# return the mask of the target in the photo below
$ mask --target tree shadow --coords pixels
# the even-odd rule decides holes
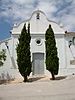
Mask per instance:
[[[47,79],[46,76],[40,76],[36,77],[32,77],[28,79],[28,82],[40,81],[44,80],[42,81],[49,81],[49,80],[48,76]],[[54,79],[57,80],[62,80],[66,78],[68,76],[58,76]],[[52,78],[49,79],[52,80]],[[45,77],[46,79],[44,79]]]
[[[28,82],[32,82],[40,80],[46,77],[42,76],[39,76],[41,77],[33,77],[28,79]]]
[[[54,79],[56,80],[62,80],[66,78],[68,76],[59,76]],[[52,79],[53,78],[49,79],[52,80]]]

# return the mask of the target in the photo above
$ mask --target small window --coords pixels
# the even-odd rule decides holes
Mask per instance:
[[[41,39],[36,39],[36,43],[39,47],[42,43]]]
[[[40,14],[38,12],[36,18],[39,19],[40,19]]]
[[[37,40],[36,43],[39,44],[42,42],[39,40]]]

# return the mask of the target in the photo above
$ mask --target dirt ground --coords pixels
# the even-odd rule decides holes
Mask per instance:
[[[24,80],[18,80],[20,79],[10,82],[11,83],[1,84],[0,87],[0,100],[75,100],[75,75],[71,75],[69,76],[60,76],[55,79],[57,80],[53,80],[55,81],[49,79],[49,77],[31,77],[29,78],[29,82],[26,83],[22,82]]]

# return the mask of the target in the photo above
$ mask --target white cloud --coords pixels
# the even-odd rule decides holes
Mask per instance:
[[[23,4],[35,4],[33,3],[37,0],[13,0],[14,2],[21,5],[21,4],[25,5]]]
[[[40,0],[37,6],[37,9],[39,9],[45,12],[48,16],[52,15],[53,12],[57,12],[55,11],[57,10],[55,6],[53,6],[51,2],[48,1],[50,0],[45,1],[41,0],[43,1]]]
[[[8,21],[10,21],[9,19],[13,19],[12,20],[13,22],[20,21],[27,19],[30,17],[31,13],[37,9],[39,9],[46,13],[46,14],[50,20],[55,20],[57,22],[62,22],[60,23],[64,24],[65,28],[66,29],[70,31],[74,30],[75,32],[74,26],[75,28],[75,19],[74,21],[75,13],[75,0],[1,0],[0,3],[1,4],[0,9],[0,18],[3,18],[4,17],[6,21],[8,19]]]

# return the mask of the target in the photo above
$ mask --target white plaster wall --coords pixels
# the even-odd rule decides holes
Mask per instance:
[[[61,45],[57,47],[59,48],[60,47],[59,51],[58,55],[59,53],[60,61],[59,59],[60,64],[59,75],[69,75],[74,73],[75,75],[75,65],[70,64],[71,59],[72,60],[75,60],[74,56],[75,58],[75,46],[72,44],[69,49],[69,41],[72,40],[73,36],[69,35],[71,36],[64,36],[63,40],[64,38],[63,42],[62,40],[60,44],[59,43],[58,41],[58,44],[56,45]],[[59,41],[60,41],[61,40],[56,40]],[[62,47],[63,47],[63,48],[62,49]]]
[[[37,37],[35,34],[35,36],[31,36],[31,52],[34,53],[38,52],[45,53],[45,39],[44,35],[42,36],[41,37],[38,33]],[[41,39],[41,44],[39,46],[36,42],[37,39]]]
[[[46,30],[49,26],[50,23],[56,35],[57,34],[61,34],[59,33],[64,34],[64,32],[63,28],[62,28],[55,22],[48,20],[46,16],[43,12],[39,11],[40,14],[40,19],[36,19],[37,13],[38,11],[35,11],[32,15],[29,20],[25,21],[20,24],[19,24],[16,26],[11,30],[12,32],[12,34],[20,34],[24,24],[27,23],[27,24],[30,23],[30,32],[31,34],[35,34],[42,33],[40,34],[45,34]],[[37,33],[36,33],[36,32],[37,32]]]
[[[5,49],[6,50],[6,61],[5,60],[3,66],[0,67],[0,79],[7,79],[7,74],[9,74],[10,77],[11,79],[14,78],[14,73],[15,73],[15,71],[12,65],[11,56],[12,56],[12,38],[5,40],[4,41],[0,42],[0,52],[2,49]],[[6,46],[5,43],[7,40],[8,44],[7,44],[9,48],[9,51]],[[2,74],[5,75],[2,77]],[[4,78],[3,78],[4,77]]]
[[[67,67],[70,68],[75,68],[75,65],[71,65],[70,62],[70,60],[74,60],[75,58],[75,46],[72,44],[69,49],[69,41],[73,39],[71,38],[74,36],[69,36],[71,37],[66,37],[66,50],[67,62]]]
[[[14,39],[16,38],[11,37],[10,39],[6,39],[6,40],[0,42],[0,51],[3,49],[7,50],[6,51],[6,62],[5,60],[3,66],[0,67],[0,80],[3,79],[7,79],[8,81],[8,78],[12,79],[17,78],[22,78],[22,77],[19,72],[17,68],[16,56],[16,50],[15,50],[18,38]],[[5,42],[9,42],[7,44],[9,48],[9,51],[7,48],[5,44]],[[15,67],[13,63],[15,63],[16,65],[16,67]],[[13,60],[12,62],[12,58],[13,56]],[[9,77],[8,76],[9,74]]]
[[[12,66],[11,67],[11,62],[10,58],[11,52],[12,51],[11,48],[12,50],[10,43],[11,44],[12,44],[12,40],[10,39],[11,40],[7,40],[9,49],[10,49],[10,52],[8,50],[5,44],[5,41],[1,42],[0,47],[0,51],[3,49],[5,49],[6,53],[7,58],[6,56],[6,61],[4,63],[3,68],[6,67],[7,68],[11,68]]]
[[[49,21],[43,13],[40,13],[40,19],[38,19],[40,20],[36,19],[36,14],[33,15],[30,21],[31,27],[31,35],[33,32],[33,34],[37,34],[42,33],[40,34],[45,34],[46,30],[49,26],[50,23],[55,33],[56,34],[60,34],[61,31],[64,35],[64,30],[62,28],[61,29],[57,23],[50,21]],[[38,33],[36,33],[36,32],[37,32]]]
[[[56,37],[56,43],[58,54],[59,60],[59,64],[60,68],[65,68],[66,67],[65,60],[66,60],[65,55],[65,40],[64,35],[58,35],[54,36]]]
[[[13,42],[12,47],[13,51],[12,49],[12,56],[14,59],[16,69],[17,67],[18,69],[17,62],[17,58],[16,47],[17,49],[19,35],[13,35],[12,38]]]

